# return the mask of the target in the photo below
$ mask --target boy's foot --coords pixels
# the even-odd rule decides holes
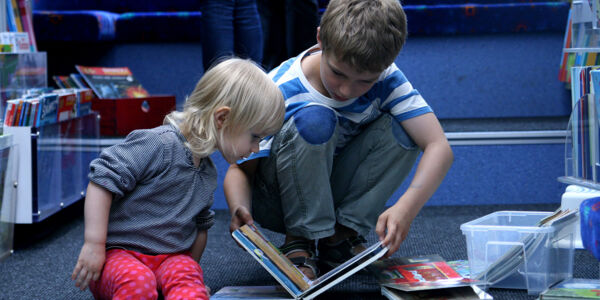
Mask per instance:
[[[290,259],[290,260],[305,276],[311,280],[316,279],[319,274],[319,270],[317,266],[317,262],[315,252],[315,246],[314,241],[301,239],[297,240],[292,240],[279,247],[279,250]]]
[[[367,242],[365,238],[359,235],[357,235],[342,240],[335,243],[328,242],[324,240],[320,240],[318,246],[318,258],[323,267],[328,269],[332,269],[336,267],[350,259],[365,250],[367,248],[362,244]]]

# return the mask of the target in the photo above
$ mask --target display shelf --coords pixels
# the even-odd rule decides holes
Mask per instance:
[[[6,258],[12,251],[14,230],[14,226],[16,210],[16,187],[18,170],[17,163],[18,149],[13,143],[13,135],[2,135],[0,139],[0,190],[2,192],[0,200],[0,260]]]
[[[61,122],[40,127],[4,127],[4,132],[13,135],[15,143],[19,146],[19,170],[16,203],[16,223],[25,224],[39,222],[84,197],[88,181],[87,177],[89,164],[100,153],[99,138],[99,115],[94,113]]]
[[[559,177],[558,181],[568,184],[583,186],[588,188],[600,190],[600,150],[599,145],[600,135],[598,116],[596,107],[600,97],[596,98],[593,93],[585,96],[578,96],[580,93],[578,86],[573,86],[574,95],[580,99],[574,102],[573,108],[566,133],[565,148],[565,176]],[[594,78],[599,74],[593,74]],[[572,84],[577,85],[577,81]]]

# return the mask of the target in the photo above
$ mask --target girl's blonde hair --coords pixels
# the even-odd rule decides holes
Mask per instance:
[[[252,130],[258,133],[264,133],[273,134],[282,127],[285,111],[284,99],[280,90],[261,68],[251,61],[238,58],[230,58],[222,61],[208,70],[197,84],[191,95],[187,99],[182,112],[175,111],[166,116],[164,123],[177,126],[187,140],[186,146],[198,157],[206,157],[217,149],[219,140],[225,130],[231,133],[236,133],[245,130]],[[230,112],[223,125],[221,133],[217,128],[214,113],[217,109],[225,106],[230,108]]]

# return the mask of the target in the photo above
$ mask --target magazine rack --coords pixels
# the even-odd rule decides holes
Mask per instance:
[[[27,224],[42,221],[51,215],[84,197],[88,181],[87,177],[89,163],[100,153],[99,138],[99,118],[96,112],[90,114],[61,122],[38,127],[4,127],[4,133],[13,134],[14,142],[19,148],[18,165],[19,169],[16,199],[16,208],[15,223]]]
[[[16,191],[17,172],[18,172],[17,164],[18,147],[13,144],[13,135],[2,135],[0,138],[0,182],[2,194],[0,196],[0,261],[8,256],[12,251],[14,228],[16,209],[16,203],[15,199]]]
[[[600,190],[600,163],[599,132],[600,134],[597,110],[593,102],[586,99],[575,102],[566,133],[565,148],[565,176],[557,178],[560,182],[582,186],[593,189]]]
[[[599,146],[600,132],[600,114],[600,86],[597,79],[592,76],[579,78],[577,66],[593,66],[596,70],[600,69],[597,65],[600,57],[600,2],[589,0],[574,0],[572,5],[571,14],[572,23],[569,29],[572,47],[562,52],[576,53],[571,57],[574,61],[573,66],[568,72],[571,79],[572,110],[566,134],[565,149],[565,176],[558,177],[558,181],[591,189],[579,194],[578,198],[565,199],[563,193],[562,207],[579,207],[583,200],[593,197],[593,195],[588,196],[584,193],[593,193],[600,190],[600,150]],[[592,81],[592,87],[585,88],[580,82]],[[580,230],[573,230],[577,234],[576,239],[581,240],[587,237],[580,235]],[[591,95],[587,97],[581,97],[587,93]],[[580,227],[579,221],[575,226]]]

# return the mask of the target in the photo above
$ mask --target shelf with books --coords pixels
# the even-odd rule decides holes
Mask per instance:
[[[4,126],[4,134],[12,135],[19,154],[18,161],[18,174],[16,200],[16,208],[15,223],[22,224],[28,224],[41,221],[84,197],[88,181],[87,177],[89,163],[98,156],[100,151],[99,138],[99,118],[97,113],[92,113],[63,121],[35,127],[27,126]]]
[[[587,67],[572,67],[571,95],[573,100],[571,115],[566,133],[565,148],[565,176],[557,178],[560,182],[582,186],[598,190],[600,190],[600,150],[599,146],[600,134],[599,107],[600,109],[600,67],[592,66]]]
[[[563,45],[563,54],[561,58],[559,73],[559,80],[566,83],[571,83],[571,77],[571,67],[590,66],[600,64],[600,25],[598,18],[598,12],[600,9],[600,0],[574,0],[572,4],[569,12]]]

